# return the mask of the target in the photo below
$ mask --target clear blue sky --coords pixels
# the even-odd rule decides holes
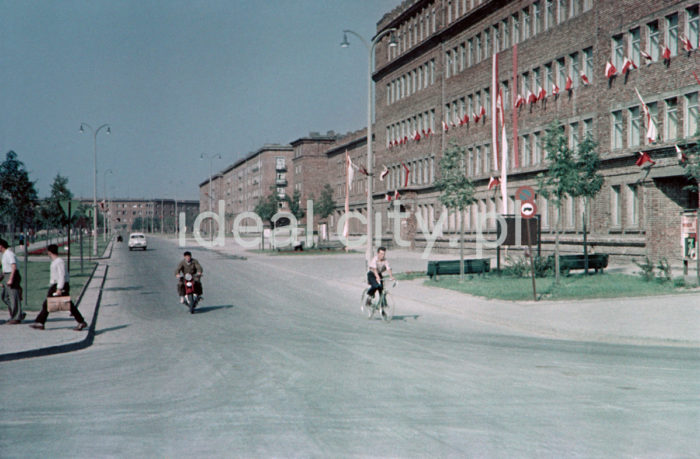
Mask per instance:
[[[351,29],[371,39],[382,16],[401,3],[397,0],[0,0],[0,155],[13,149],[24,163],[41,197],[46,196],[56,173],[66,176],[75,196],[93,197],[93,135],[79,132],[81,121],[95,127],[109,122],[112,134],[98,133],[98,196],[102,196],[104,171],[114,171],[106,176],[107,195],[134,198],[174,197],[179,185],[178,199],[197,199],[197,185],[209,175],[209,161],[200,161],[200,154],[223,156],[213,163],[216,172],[267,143],[287,143],[311,132],[352,131],[366,126],[367,50],[351,35],[351,48],[341,49],[342,29]]]

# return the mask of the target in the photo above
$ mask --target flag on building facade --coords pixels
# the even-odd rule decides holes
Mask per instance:
[[[443,120],[442,123],[443,130],[444,132],[448,132],[449,131],[449,127],[446,121]]]
[[[527,96],[527,103],[530,104],[537,102],[537,97],[529,90],[528,89]]]
[[[521,107],[525,102],[525,100],[521,94],[518,94],[515,103],[515,107],[516,109]]]
[[[622,67],[621,72],[623,75],[627,73],[631,68],[636,69],[638,68],[636,64],[630,59],[627,57],[625,57],[623,62],[623,66]]]
[[[559,94],[559,88],[557,84],[555,83],[553,84],[552,93],[555,97],[556,96]]]
[[[636,161],[635,163],[637,166],[642,167],[647,163],[649,163],[650,167],[656,164],[656,162],[651,159],[650,155],[646,152],[639,152],[639,156]]]
[[[539,86],[537,97],[537,100],[540,101],[545,99],[547,94],[546,90],[541,86]]]
[[[495,187],[500,185],[500,179],[498,178],[490,177],[490,179],[488,185],[488,190],[490,190]]]
[[[587,76],[582,70],[580,73],[580,75],[581,79],[584,84],[585,85],[591,84],[590,83],[589,79]]]
[[[683,49],[688,52],[692,52],[693,48],[692,44],[688,38],[688,37],[683,34],[681,34],[681,40],[683,45]]]
[[[383,169],[381,173],[380,174],[380,181],[384,181],[384,179],[389,173],[389,171],[385,164],[384,166],[383,164]]]
[[[644,102],[637,88],[635,87],[636,93],[640,101],[645,120],[647,123],[647,132],[646,136],[648,141],[651,143],[655,142],[658,135],[657,129],[655,124],[651,116],[650,111],[648,107]]]
[[[662,56],[664,60],[670,60],[671,58],[671,52],[667,45],[664,45],[663,48],[662,52]]]
[[[573,81],[570,76],[567,76],[565,88],[565,90],[569,91],[572,89],[573,85]]]
[[[611,61],[607,61],[609,62],[606,62],[605,73],[606,78],[610,79],[611,78],[617,74],[617,70],[615,66],[613,65]]]
[[[676,143],[675,148],[675,149],[677,153],[677,158],[680,163],[686,163],[688,159],[684,152],[680,149],[680,148]]]
[[[645,58],[648,62],[649,63],[653,60],[651,55],[645,51],[641,50],[643,51],[640,51],[641,56]]]

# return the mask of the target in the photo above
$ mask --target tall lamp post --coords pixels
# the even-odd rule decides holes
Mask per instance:
[[[372,92],[373,84],[372,76],[374,59],[374,52],[376,44],[386,35],[391,33],[391,38],[388,45],[395,48],[398,44],[393,33],[398,29],[390,28],[383,31],[377,35],[371,40],[371,44],[359,34],[351,30],[344,30],[343,42],[341,43],[341,47],[346,48],[350,45],[347,38],[347,34],[351,34],[357,37],[365,46],[368,52],[368,81],[367,104],[367,178],[367,250],[366,257],[368,262],[372,259],[373,253],[373,156],[372,146],[373,106]]]
[[[222,156],[219,154],[215,154],[207,156],[201,153],[200,158],[201,160],[208,159],[209,161],[209,206],[208,210],[212,212],[212,165],[214,159],[222,159]],[[209,231],[211,240],[213,240],[213,232],[212,219],[209,219]]]
[[[107,218],[107,209],[109,208],[107,199],[106,188],[106,177],[107,173],[113,174],[113,171],[110,169],[108,169],[103,172],[103,199],[105,203],[105,207],[103,210],[103,241],[106,241],[108,221]]]
[[[108,124],[104,124],[95,129],[94,129],[88,124],[83,122],[80,126],[80,133],[84,132],[85,128],[87,128],[93,133],[94,141],[94,156],[93,193],[93,256],[97,257],[97,200],[96,196],[97,190],[97,135],[103,128],[106,128],[106,133],[111,134],[111,129]]]

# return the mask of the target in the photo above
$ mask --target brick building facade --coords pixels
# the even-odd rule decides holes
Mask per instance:
[[[154,231],[159,232],[162,226],[163,232],[171,233],[175,232],[175,225],[179,220],[179,214],[184,212],[186,216],[186,225],[191,232],[193,221],[199,212],[200,202],[193,200],[187,200],[161,199],[155,198],[151,200],[141,199],[118,199],[110,200],[106,203],[106,207],[99,206],[98,224],[102,229],[107,218],[107,227],[111,227],[114,232],[119,232],[125,235],[132,231]],[[93,200],[89,199],[80,199],[81,203],[87,207],[92,207]]]

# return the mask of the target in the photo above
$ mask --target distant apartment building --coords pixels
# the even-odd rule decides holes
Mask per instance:
[[[179,200],[160,198],[155,198],[151,200],[143,199],[117,199],[109,200],[103,203],[98,203],[98,226],[103,229],[106,221],[107,227],[117,232],[128,233],[132,231],[160,232],[162,227],[163,232],[170,233],[175,232],[175,225],[179,223],[179,215],[184,212],[188,231],[191,231],[194,220],[199,212],[199,202],[194,200]],[[93,199],[80,199],[81,204],[87,207],[92,207]]]

